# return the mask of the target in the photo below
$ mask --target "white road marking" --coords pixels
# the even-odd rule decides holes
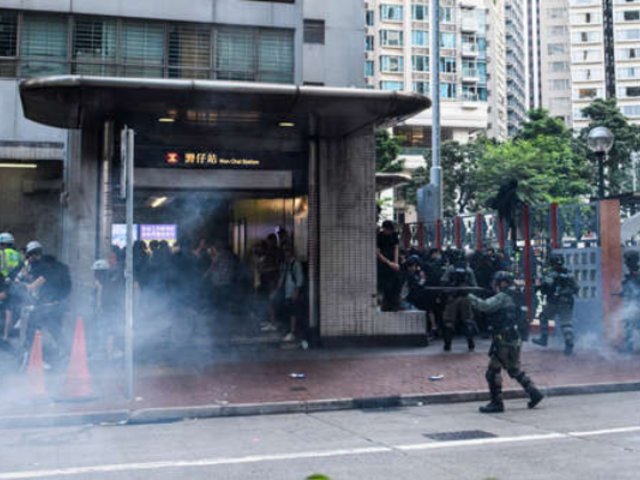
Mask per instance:
[[[0,473],[0,480],[14,480],[33,479],[90,474],[98,474],[131,471],[154,470],[199,467],[208,467],[243,464],[332,457],[336,457],[385,453],[396,451],[417,451],[459,448],[510,443],[532,442],[544,440],[572,439],[584,437],[640,432],[640,426],[626,427],[580,432],[538,434],[515,436],[439,442],[435,441],[423,443],[392,446],[368,447],[322,451],[312,451],[284,454],[270,454],[239,457],[226,457],[186,461],[168,461],[114,464],[41,470],[9,472]]]

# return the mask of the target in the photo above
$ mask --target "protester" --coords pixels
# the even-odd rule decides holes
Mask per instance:
[[[400,295],[402,284],[400,280],[400,263],[399,240],[393,222],[387,220],[382,223],[382,227],[377,236],[377,276],[378,290],[381,297],[381,311],[396,311],[400,309]]]

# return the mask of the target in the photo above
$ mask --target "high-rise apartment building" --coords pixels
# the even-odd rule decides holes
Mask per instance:
[[[505,4],[506,36],[507,115],[508,133],[511,137],[518,131],[520,124],[526,119],[527,105],[526,37],[524,0],[506,0]]]
[[[615,80],[615,92],[622,113],[635,123],[640,123],[640,0],[614,0],[612,9],[613,17],[614,42],[613,51],[614,57],[613,72]]]
[[[368,87],[386,90],[412,91],[427,95],[432,95],[430,84],[432,68],[440,68],[440,85],[442,136],[443,140],[452,139],[464,142],[477,132],[486,132],[488,120],[487,115],[488,84],[487,65],[487,24],[484,0],[442,0],[440,10],[440,58],[436,60],[430,55],[431,27],[432,18],[429,0],[367,0],[366,5],[366,22],[367,26],[365,76]],[[407,156],[408,167],[414,159],[417,164],[422,164],[422,151],[430,144],[431,111],[425,111],[396,128],[406,141],[406,153],[416,153]]]
[[[572,59],[572,54],[569,29],[569,0],[557,0],[552,2],[540,0],[531,0],[529,7],[529,72],[530,108],[544,108],[548,110],[551,116],[562,120],[570,127],[572,123],[572,81],[571,77]]]
[[[487,136],[492,138],[503,139],[508,136],[508,119],[507,100],[508,96],[506,58],[506,45],[505,0],[486,0],[485,5],[486,41],[488,78],[488,113]]]

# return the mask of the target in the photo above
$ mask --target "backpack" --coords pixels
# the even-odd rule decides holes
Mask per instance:
[[[520,289],[510,288],[504,291],[513,301],[515,305],[515,318],[513,318],[513,323],[522,341],[527,341],[529,337],[529,324],[528,309],[524,293]]]
[[[450,277],[450,281],[451,285],[457,287],[467,285],[469,282],[469,277],[467,269],[466,263],[462,262],[459,262],[454,265],[454,269]]]

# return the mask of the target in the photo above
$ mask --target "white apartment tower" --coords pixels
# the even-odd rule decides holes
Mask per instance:
[[[506,36],[507,104],[507,115],[508,133],[510,137],[516,134],[522,122],[526,120],[527,104],[526,36],[524,0],[506,0],[505,4]]]
[[[488,20],[484,0],[441,0],[440,17],[440,60],[433,59],[430,54],[431,13],[429,0],[366,0],[366,21],[367,27],[365,77],[368,88],[388,90],[412,91],[432,96],[430,71],[434,68],[440,68],[440,83],[442,140],[454,139],[465,143],[472,135],[486,132],[488,123],[487,100],[492,97],[487,73],[488,63],[487,28]],[[407,168],[412,168],[412,160],[416,160],[416,165],[422,165],[422,151],[430,145],[431,129],[431,111],[425,111],[395,129],[406,139]],[[492,56],[492,66],[501,64],[501,58]],[[506,112],[504,133],[506,137]]]

